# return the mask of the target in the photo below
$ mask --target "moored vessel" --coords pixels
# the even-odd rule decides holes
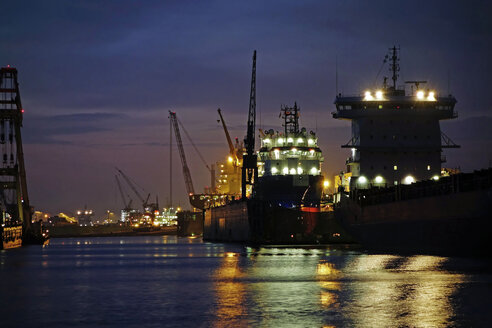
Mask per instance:
[[[457,113],[454,109],[457,100],[451,95],[440,95],[437,91],[422,87],[427,81],[406,81],[408,90],[396,84],[399,70],[398,48],[394,47],[390,49],[390,68],[392,72],[393,85],[389,86],[384,78],[383,88],[355,96],[337,95],[335,102],[336,110],[333,114],[333,118],[350,120],[352,124],[352,135],[350,141],[341,147],[351,149],[351,155],[347,160],[347,171],[338,180],[347,182],[339,184],[334,209],[335,217],[366,248],[382,252],[399,253],[454,255],[485,255],[487,235],[490,230],[492,196],[491,169],[465,174],[456,174],[446,177],[447,173],[441,167],[447,158],[442,154],[443,148],[459,148],[440,128],[440,120],[457,118]]]
[[[257,154],[258,162],[258,178],[252,187],[250,197],[229,201],[226,205],[214,206],[205,209],[204,230],[204,239],[218,241],[249,242],[263,244],[312,244],[349,241],[340,226],[334,219],[333,214],[323,191],[324,178],[321,172],[321,166],[324,159],[319,145],[316,133],[299,127],[300,108],[295,103],[293,107],[281,107],[284,131],[280,132],[272,130],[261,131],[260,141],[261,147]]]

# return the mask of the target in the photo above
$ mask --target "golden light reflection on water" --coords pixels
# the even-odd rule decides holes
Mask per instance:
[[[356,282],[346,286],[352,294],[344,312],[356,326],[365,327],[447,327],[454,315],[454,310],[450,298],[455,291],[457,285],[463,282],[463,275],[450,273],[442,270],[441,266],[447,258],[427,256],[402,257],[385,255],[367,255],[358,257],[347,266],[347,275]]]
[[[244,305],[245,292],[246,286],[239,278],[245,277],[238,264],[239,260],[239,254],[228,252],[223,258],[221,266],[214,272],[214,288],[216,295],[216,304],[217,308],[216,313],[216,319],[213,326],[216,327],[233,327],[240,326],[242,318],[246,313],[246,309]]]
[[[335,268],[334,264],[326,261],[321,261],[317,266],[316,272],[318,281],[321,288],[320,293],[320,299],[321,305],[325,308],[338,308],[340,304],[337,292],[341,291],[341,283],[337,280],[341,276],[341,272]]]

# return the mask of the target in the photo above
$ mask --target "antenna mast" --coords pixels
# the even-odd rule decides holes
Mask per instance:
[[[396,82],[398,78],[398,72],[400,71],[398,53],[400,51],[400,47],[393,46],[395,47],[391,48],[390,47],[391,57],[391,61],[390,70],[392,73],[393,86],[393,90],[396,90]]]

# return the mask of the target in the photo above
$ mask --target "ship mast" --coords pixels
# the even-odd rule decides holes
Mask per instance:
[[[295,134],[299,132],[299,122],[298,124],[299,112],[300,108],[298,107],[296,102],[295,101],[294,107],[282,106],[281,109],[282,115],[284,119],[284,130],[286,135],[289,134]]]
[[[392,73],[393,86],[393,90],[396,90],[396,82],[398,78],[398,72],[400,71],[398,53],[400,50],[400,48],[395,46],[391,48],[390,47],[391,55],[391,59],[390,70]]]

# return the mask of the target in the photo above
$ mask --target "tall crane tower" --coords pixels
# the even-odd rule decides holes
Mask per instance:
[[[17,229],[19,226],[19,231],[24,237],[24,243],[27,240],[25,236],[31,233],[30,229],[32,212],[29,201],[24,160],[21,132],[24,111],[22,107],[17,76],[17,69],[9,66],[0,68],[0,146],[1,150],[0,169],[0,211],[4,214],[0,217],[1,223],[2,236],[4,228],[8,228]]]
[[[248,119],[247,134],[244,140],[246,151],[245,155],[243,156],[242,177],[242,198],[246,198],[246,189],[248,185],[252,186],[254,182],[258,180],[257,156],[255,153],[255,134],[256,112],[256,51],[255,49],[253,56],[252,74],[251,83],[250,97]]]

